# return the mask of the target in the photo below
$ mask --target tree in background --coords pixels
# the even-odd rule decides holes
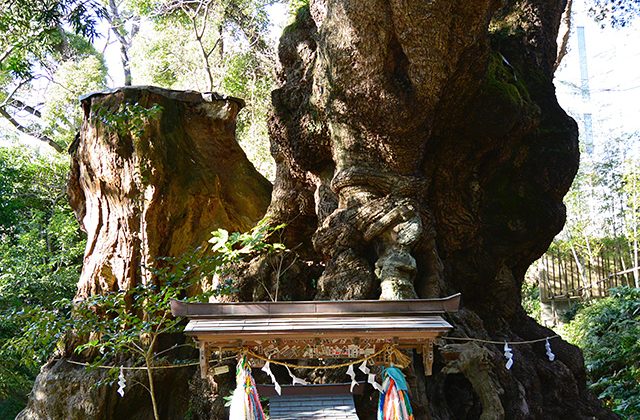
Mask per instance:
[[[269,143],[266,123],[270,107],[270,93],[275,87],[275,66],[277,61],[274,46],[269,39],[269,21],[266,8],[276,1],[244,0],[217,1],[207,0],[160,0],[155,2],[146,3],[141,12],[148,20],[148,25],[140,31],[132,46],[133,73],[138,84],[150,84],[173,89],[189,89],[203,91],[212,91],[244,99],[247,105],[244,111],[239,115],[237,135],[239,142],[259,171],[272,180],[275,170],[274,163],[269,151]]]
[[[625,27],[637,17],[640,13],[640,0],[592,0],[589,10],[590,15],[597,21],[601,22],[602,26],[609,25],[613,27]]]
[[[42,141],[61,153],[68,144],[69,136],[64,133],[57,137],[57,121],[47,120],[42,110],[47,91],[56,81],[56,74],[63,63],[73,62],[77,65],[96,53],[88,42],[96,36],[96,24],[102,13],[102,8],[93,1],[65,0],[58,0],[47,2],[35,2],[2,0],[0,4],[0,30],[3,34],[0,44],[0,115],[20,132]],[[100,87],[102,83],[95,84],[95,78],[105,77],[104,65],[89,59],[88,68],[76,73],[75,77],[88,76],[90,80],[86,84],[74,82],[77,88],[83,89]],[[73,96],[84,92],[74,91],[61,83],[59,87],[68,89]]]
[[[581,165],[578,175],[565,201],[567,205],[568,221],[564,231],[559,235],[559,239],[565,242],[576,251],[578,255],[594,264],[600,249],[606,248],[615,253],[618,260],[615,265],[624,271],[638,266],[638,242],[639,204],[640,185],[637,180],[640,167],[638,155],[638,133],[628,133],[611,138],[606,148],[600,156],[586,157],[587,164]],[[633,270],[635,286],[638,286],[637,270]]]
[[[378,297],[382,288],[384,298],[430,297],[460,291],[466,295],[465,309],[452,320],[461,337],[519,340],[542,338],[551,333],[524,316],[520,302],[522,277],[527,266],[544,250],[565,221],[561,201],[577,169],[577,134],[575,124],[556,104],[552,82],[556,31],[564,2],[517,2],[436,2],[405,4],[372,1],[366,11],[350,2],[334,3],[329,14],[303,7],[296,21],[285,33],[280,55],[284,65],[283,85],[274,95],[276,114],[270,126],[279,168],[270,212],[278,222],[290,222],[285,235],[289,245],[299,247],[311,266],[322,267],[321,277],[300,274],[318,299],[337,298],[365,299]],[[475,352],[469,369],[453,381],[440,362],[428,384],[419,376],[418,407],[437,418],[550,416],[582,415],[607,417],[584,390],[578,352],[558,339],[558,368],[550,376],[547,359],[525,346],[516,368],[505,375],[500,349],[487,347],[485,352]],[[343,42],[369,32],[375,26],[377,37],[366,42]],[[204,58],[216,48],[198,50]],[[563,402],[541,406],[540,401]]]
[[[107,39],[105,47],[109,45],[110,36],[113,34],[120,45],[120,56],[123,69],[124,79],[124,85],[128,86],[132,85],[131,62],[130,52],[133,40],[139,30],[141,21],[141,17],[137,11],[138,2],[128,2],[124,0],[103,0],[105,7],[103,15],[109,26],[109,30],[106,35]]]
[[[85,240],[69,207],[65,193],[68,164],[55,157],[38,156],[31,151],[18,147],[1,147],[0,152],[0,418],[9,418],[15,415],[25,402],[33,380],[40,367],[50,355],[52,348],[39,346],[8,347],[7,342],[24,332],[20,314],[35,310],[44,318],[53,314],[59,309],[56,302],[73,296],[80,271]],[[34,337],[46,335],[48,331],[40,331]]]
[[[187,1],[183,0],[111,0],[82,2],[68,0],[42,4],[38,2],[11,2],[3,0],[8,5],[0,20],[0,29],[10,35],[0,41],[0,102],[0,115],[16,130],[46,143],[58,152],[62,152],[71,142],[80,122],[80,111],[77,96],[106,88],[107,70],[104,60],[105,49],[115,41],[119,44],[125,85],[138,84],[151,84],[166,88],[216,92],[245,99],[247,106],[239,118],[238,133],[239,141],[259,170],[272,180],[274,175],[274,164],[269,152],[266,122],[270,105],[270,92],[274,87],[276,61],[273,42],[269,39],[269,21],[266,8],[275,1],[245,0],[216,1],[212,0]],[[91,43],[99,38],[104,45],[102,52],[97,51]],[[106,23],[106,31],[99,33],[100,22]],[[34,30],[30,22],[38,22]]]

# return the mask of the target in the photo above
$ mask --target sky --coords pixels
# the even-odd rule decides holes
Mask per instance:
[[[636,19],[629,26],[619,29],[608,27],[602,27],[587,15],[584,0],[574,0],[573,26],[569,44],[569,51],[557,71],[554,81],[559,102],[564,109],[579,122],[581,140],[585,140],[584,113],[592,114],[594,153],[601,153],[611,136],[617,136],[623,133],[640,133],[640,19]],[[584,47],[590,99],[584,100],[581,93],[581,80],[580,57],[578,41],[578,27],[584,28]]]

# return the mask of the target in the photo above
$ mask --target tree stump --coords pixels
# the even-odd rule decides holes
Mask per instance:
[[[151,87],[128,87],[89,95],[81,99],[85,117],[79,136],[71,148],[72,164],[68,191],[75,214],[88,236],[82,272],[78,287],[77,298],[115,290],[126,290],[138,284],[154,281],[152,271],[158,257],[176,257],[207,240],[214,229],[223,228],[232,231],[247,231],[264,215],[271,192],[271,184],[254,169],[235,139],[236,116],[244,104],[242,100],[190,92],[172,91]]]

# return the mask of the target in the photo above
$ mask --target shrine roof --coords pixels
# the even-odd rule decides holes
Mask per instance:
[[[460,303],[460,293],[445,298],[425,299],[389,300],[312,301],[245,302],[188,303],[175,300],[171,301],[171,309],[174,316],[180,316],[192,319],[214,319],[235,317],[239,318],[258,317],[303,317],[308,316],[323,317],[338,316],[342,317],[357,316],[364,317],[382,315],[401,316],[405,315],[434,314],[457,311]]]
[[[440,335],[453,327],[438,314],[457,311],[460,298],[460,294],[440,299],[424,299],[393,301],[319,301],[231,303],[188,303],[172,301],[172,311],[174,315],[188,317],[190,320],[184,331],[186,334],[216,340],[252,340],[297,337],[304,338],[357,336],[363,338],[394,337],[402,341],[427,339]]]

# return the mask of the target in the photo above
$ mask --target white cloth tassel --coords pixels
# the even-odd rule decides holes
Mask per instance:
[[[230,407],[230,419],[247,419],[247,412],[245,404],[245,392],[243,384],[238,384],[232,395]]]
[[[371,372],[370,368],[368,368],[367,364],[367,360],[364,360],[360,366],[359,365],[359,370],[365,374],[366,374],[368,378],[367,382],[373,386],[374,388],[380,392],[383,392],[383,389],[381,385],[375,381],[375,374],[369,373]]]
[[[375,381],[375,377],[376,375],[372,373],[369,373],[368,376],[368,383],[370,383],[373,387],[375,389],[381,393],[385,392],[384,391],[383,386],[378,383]]]
[[[281,396],[281,387],[279,383],[277,381],[274,374],[272,372],[270,367],[270,363],[271,362],[267,361],[261,370],[267,374],[271,379],[271,380],[274,385],[275,389],[279,396],[280,394]]]
[[[124,396],[124,392],[126,385],[126,380],[124,376],[124,370],[122,366],[121,365],[118,380],[118,386],[117,393],[122,397]]]
[[[356,378],[356,374],[354,370],[354,366],[350,364],[347,370],[347,375],[351,378],[351,382],[350,391],[352,394],[354,388],[357,384]]]
[[[554,361],[555,359],[555,354],[552,352],[548,337],[547,339],[546,337],[545,347],[546,351],[546,355],[548,356],[549,361]]]
[[[359,370],[365,374],[367,375],[370,373],[370,369],[367,366],[367,362],[365,359],[359,367]]]
[[[286,368],[288,372],[292,379],[292,385],[300,384],[301,385],[306,385],[309,383],[305,380],[295,376],[291,371],[287,365]]]
[[[513,355],[512,350],[509,346],[507,342],[505,340],[504,349],[504,355],[507,360],[505,366],[508,371],[512,366],[514,362],[513,359]]]

